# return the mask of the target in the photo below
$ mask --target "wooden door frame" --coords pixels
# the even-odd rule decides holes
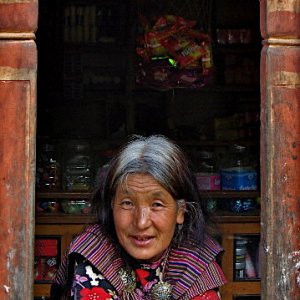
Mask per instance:
[[[261,201],[262,207],[261,211],[262,271],[262,299],[286,299],[293,300],[300,299],[300,165],[300,82],[300,5],[298,0],[260,0],[260,26],[263,39],[263,47],[261,55],[261,191],[262,197]]]
[[[34,40],[37,27],[38,0],[10,0],[0,0],[0,7],[0,127],[0,162],[1,166],[0,175],[0,198],[1,202],[0,211],[0,237],[1,241],[0,254],[0,299],[20,300],[33,298],[33,279],[34,203],[35,176],[36,102],[36,90],[37,56],[36,45]]]
[[[299,191],[300,167],[299,163],[300,133],[299,125],[300,107],[298,103],[300,98],[300,9],[298,0],[260,0],[261,26],[263,45],[261,60],[261,162],[262,209],[261,219],[263,268],[262,279],[262,300],[300,299],[300,253],[299,248],[300,232]],[[36,80],[37,54],[34,39],[34,34],[37,28],[38,0],[0,0],[0,113],[2,123],[0,133],[1,182],[0,189],[1,208],[0,212],[1,228],[0,235],[3,247],[0,248],[0,299],[32,299],[33,279],[34,197],[35,143]]]

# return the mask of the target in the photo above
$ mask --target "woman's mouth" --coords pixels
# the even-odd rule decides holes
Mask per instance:
[[[140,247],[144,247],[149,245],[153,239],[153,237],[151,236],[146,236],[134,235],[130,237],[132,238],[131,239],[135,245]]]

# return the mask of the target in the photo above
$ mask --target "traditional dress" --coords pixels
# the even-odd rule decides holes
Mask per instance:
[[[178,246],[173,246],[164,252],[158,261],[150,263],[139,262],[128,256],[105,236],[99,225],[93,225],[88,228],[72,242],[55,277],[51,290],[51,299],[94,300],[98,299],[103,300],[113,299],[126,300],[169,299],[188,300],[192,299],[203,300],[215,300],[219,299],[215,290],[226,282],[224,275],[216,261],[216,257],[222,250],[221,246],[207,236],[201,246],[197,246],[193,241],[184,241]],[[171,293],[164,299],[164,294],[158,298],[154,294],[155,288],[171,286]]]

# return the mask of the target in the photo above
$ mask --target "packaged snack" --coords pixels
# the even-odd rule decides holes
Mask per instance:
[[[161,40],[161,43],[168,51],[177,61],[180,67],[185,67],[204,56],[206,53],[205,49],[202,46],[191,39],[184,33],[178,33]]]
[[[145,17],[139,16],[140,23],[140,28],[144,28],[144,32],[138,37],[136,52],[138,56],[141,60],[138,65],[137,75],[136,79],[137,83],[146,86],[164,89],[175,88],[200,88],[207,84],[211,81],[213,73],[212,55],[209,36],[199,30],[195,29],[196,22],[185,19],[179,16],[171,15],[164,15],[156,19],[154,24],[151,28]]]

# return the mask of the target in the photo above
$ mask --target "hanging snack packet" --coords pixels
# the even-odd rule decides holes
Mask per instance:
[[[161,40],[161,43],[176,60],[181,68],[189,65],[195,61],[200,59],[205,56],[206,52],[205,48],[200,44],[196,42],[192,39],[185,33],[178,33]]]

